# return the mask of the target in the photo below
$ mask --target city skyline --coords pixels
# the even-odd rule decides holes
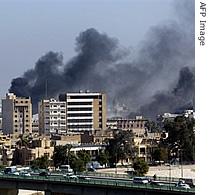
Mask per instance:
[[[12,83],[9,90],[19,96],[31,96],[35,109],[39,100],[45,96],[46,84],[49,97],[55,97],[59,94],[65,92],[72,92],[81,90],[100,91],[107,93],[108,103],[108,112],[111,116],[119,110],[123,110],[122,115],[142,114],[148,117],[154,118],[157,113],[170,112],[176,112],[185,109],[194,108],[194,3],[188,0],[182,1],[150,1],[147,3],[144,1],[132,1],[130,2],[121,0],[116,3],[103,1],[99,4],[94,1],[89,1],[87,4],[82,1],[76,2],[74,1],[58,3],[56,0],[50,7],[47,6],[49,2],[45,0],[44,4],[35,3],[35,7],[42,5],[41,11],[45,10],[55,10],[55,4],[59,14],[61,10],[65,13],[66,8],[59,9],[66,5],[76,6],[75,12],[80,14],[71,21],[73,25],[86,24],[84,28],[79,27],[78,33],[74,34],[70,33],[76,42],[68,48],[75,49],[75,52],[71,52],[71,57],[67,57],[63,51],[53,50],[53,47],[43,53],[35,60],[31,66],[21,71],[21,73],[11,79]],[[71,25],[64,25],[60,20],[60,15],[55,14],[58,18],[50,18],[52,12],[47,12],[42,21],[39,17],[34,18],[34,24],[48,21],[51,24],[65,26],[64,30],[58,28],[54,31],[50,31],[49,35],[52,39],[49,45],[50,46],[54,39],[61,36],[51,37],[55,31],[58,32],[66,33]],[[148,5],[154,5],[153,11],[159,15],[156,20],[155,17],[147,14],[147,8],[152,7]],[[33,40],[42,35],[42,27],[36,30],[37,36],[32,36],[33,33],[26,37]],[[83,15],[91,21],[86,23],[83,19]],[[103,6],[100,14],[96,6]],[[124,37],[116,33],[119,29]],[[108,26],[116,26],[116,28],[104,28]],[[81,14],[80,9],[86,10]],[[17,70],[21,70],[19,66],[16,66]],[[32,11],[29,16],[34,16]],[[13,8],[17,8],[15,3]],[[45,16],[49,18],[45,21]],[[23,55],[26,57],[31,55]],[[11,70],[15,71],[15,67]]]

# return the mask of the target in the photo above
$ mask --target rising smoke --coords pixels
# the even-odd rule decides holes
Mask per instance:
[[[190,108],[194,106],[194,27],[194,5],[193,1],[181,1],[182,4],[191,5],[185,7],[185,16],[187,12],[193,17],[184,17],[151,28],[137,52],[138,55],[131,60],[129,50],[120,47],[117,39],[111,38],[105,34],[99,32],[93,28],[88,29],[80,33],[76,40],[76,49],[77,55],[64,64],[62,54],[50,51],[39,59],[36,63],[34,68],[24,73],[21,77],[13,79],[9,91],[14,93],[18,96],[31,96],[33,103],[33,112],[37,113],[37,104],[39,100],[45,97],[54,97],[63,92],[78,91],[81,89],[87,89],[91,91],[102,91],[108,94],[108,100],[109,114],[117,114],[126,115],[133,113],[153,118],[158,114],[165,112],[175,112],[181,109]],[[178,13],[183,14],[182,10],[177,3],[176,8]]]

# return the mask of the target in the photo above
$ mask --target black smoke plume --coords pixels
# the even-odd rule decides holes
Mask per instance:
[[[77,91],[81,90],[100,91],[105,92],[108,96],[108,110],[109,116],[114,115],[127,115],[131,112],[153,118],[158,114],[165,112],[173,112],[194,106],[194,6],[194,2],[189,0],[182,0],[175,6],[177,14],[183,16],[151,28],[147,34],[144,41],[140,44],[140,49],[135,50],[136,56],[128,49],[120,47],[118,40],[96,30],[92,28],[80,33],[76,40],[76,50],[77,54],[64,65],[62,54],[54,52],[49,52],[40,58],[36,63],[34,68],[24,73],[21,77],[13,79],[9,91],[14,93],[19,96],[31,96],[33,103],[33,112],[37,113],[37,103],[43,98],[48,97],[56,97],[60,93]],[[180,8],[180,4],[184,6]],[[136,20],[137,25],[140,25]],[[191,16],[188,17],[187,13]]]

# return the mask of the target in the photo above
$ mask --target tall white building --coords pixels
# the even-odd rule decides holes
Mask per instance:
[[[40,134],[43,134],[48,135],[53,133],[64,134],[67,132],[66,125],[66,102],[60,101],[58,101],[54,99],[50,99],[48,100],[43,100],[39,102],[39,128]]]
[[[95,92],[91,92],[87,91],[88,92],[71,93],[67,93],[63,95],[60,95],[60,100],[65,101],[66,101],[67,115],[67,128],[69,132],[76,131],[84,131],[101,130],[106,128],[106,95],[102,93]]]

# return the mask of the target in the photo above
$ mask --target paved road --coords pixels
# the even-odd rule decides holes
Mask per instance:
[[[169,166],[164,166],[165,165],[161,166],[157,166],[151,167],[150,166],[149,171],[146,175],[148,176],[152,176],[155,174],[159,177],[169,177],[170,171]],[[182,166],[183,170],[183,178],[190,178],[194,179],[195,177],[195,165],[184,165]],[[182,177],[181,176],[181,166],[177,166],[171,166],[171,177],[178,178]],[[116,168],[109,168],[105,169],[98,169],[97,172],[106,173],[116,173]],[[126,174],[127,168],[117,168],[117,173],[120,174]]]

